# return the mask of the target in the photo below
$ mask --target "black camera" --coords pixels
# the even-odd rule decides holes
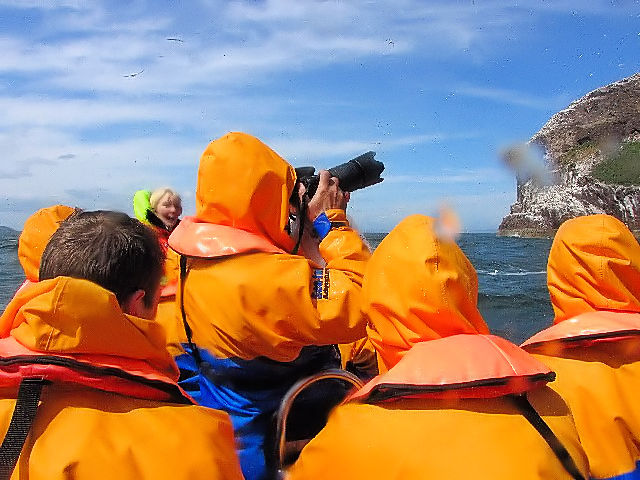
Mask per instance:
[[[380,175],[384,169],[384,164],[374,159],[375,152],[370,151],[339,165],[328,169],[332,177],[338,178],[339,182],[339,188],[346,192],[350,192],[360,189],[382,182],[383,180]],[[312,198],[316,191],[319,183],[319,175],[314,175],[315,171],[315,167],[300,167],[295,169],[298,181],[305,186],[308,197]]]

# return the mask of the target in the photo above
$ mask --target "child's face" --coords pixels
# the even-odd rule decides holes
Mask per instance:
[[[159,201],[155,213],[168,228],[171,228],[175,226],[182,212],[181,200],[177,197],[167,192]]]

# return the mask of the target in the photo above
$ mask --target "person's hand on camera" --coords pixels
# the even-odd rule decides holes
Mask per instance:
[[[340,189],[338,177],[331,177],[330,171],[324,170],[319,170],[319,182],[317,190],[313,197],[309,202],[307,211],[309,219],[312,221],[324,211],[332,209],[340,209],[345,210],[350,196],[349,192],[345,192]]]

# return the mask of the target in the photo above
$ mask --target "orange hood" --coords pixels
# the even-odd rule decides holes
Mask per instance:
[[[368,263],[363,282],[364,309],[369,318],[368,333],[386,369],[392,368],[416,343],[459,334],[488,334],[489,330],[477,308],[478,282],[475,270],[460,248],[454,243],[438,239],[434,230],[434,219],[420,215],[413,215],[400,222],[378,246]]]
[[[10,336],[31,351],[74,356],[108,356],[143,361],[161,373],[175,380],[178,376],[178,372],[170,354],[166,351],[164,330],[157,322],[140,318],[123,313],[114,294],[92,282],[68,277],[58,277],[33,284],[17,293],[0,318],[0,338]]]
[[[631,312],[640,312],[640,248],[634,236],[622,222],[609,215],[592,215],[574,218],[563,223],[556,234],[549,254],[547,282],[555,315],[554,324],[583,313],[601,310],[613,310]]]
[[[19,238],[18,249],[18,257],[26,276],[27,280],[34,282],[38,282],[40,263],[42,254],[50,238],[58,228],[61,222],[70,216],[75,210],[74,208],[62,205],[56,205],[45,208],[39,210],[28,218],[25,223],[21,234]]]
[[[289,201],[296,180],[295,169],[269,147],[256,138],[244,133],[231,133],[211,142],[201,157],[198,175],[196,194],[196,216],[198,220],[214,224],[230,226],[268,238],[277,246],[289,252],[293,247],[294,243],[285,230],[288,221]]]

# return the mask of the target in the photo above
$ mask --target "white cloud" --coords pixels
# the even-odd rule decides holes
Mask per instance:
[[[0,190],[6,195],[23,198],[35,195],[53,194],[57,192],[98,188],[120,192],[130,191],[151,184],[179,183],[184,186],[192,187],[199,157],[205,146],[180,142],[170,138],[136,138],[121,140],[116,139],[100,142],[83,142],[58,132],[53,132],[48,129],[32,128],[6,135],[0,135],[0,148],[5,154],[0,170]],[[25,182],[14,182],[16,172],[22,174],[32,187],[25,189]],[[171,178],[176,171],[181,171],[179,178]]]
[[[521,106],[534,109],[545,110],[554,109],[566,105],[567,99],[562,96],[534,96],[520,91],[498,88],[491,88],[471,86],[460,86],[454,89],[456,94],[471,97],[490,100],[505,104]]]
[[[0,165],[0,189],[14,210],[26,213],[40,202],[56,199],[88,207],[115,205],[126,209],[133,189],[161,184],[175,185],[187,199],[192,195],[198,158],[208,141],[232,129],[256,133],[295,165],[351,157],[368,150],[379,151],[379,157],[409,148],[479,138],[480,126],[461,118],[459,131],[451,132],[434,123],[392,135],[380,134],[361,100],[353,100],[346,88],[335,96],[315,94],[323,89],[307,90],[305,83],[322,84],[330,67],[353,73],[353,66],[387,62],[391,75],[405,63],[472,62],[481,65],[488,56],[514,47],[504,37],[524,37],[538,16],[560,13],[570,15],[575,8],[592,15],[629,15],[638,2],[578,1],[540,2],[536,0],[458,2],[413,0],[314,2],[291,0],[268,0],[257,2],[198,1],[181,4],[145,1],[113,2],[62,0],[0,0],[0,9],[11,9],[16,19],[30,15],[32,23],[7,25],[0,37],[0,145],[4,157]],[[454,91],[459,95],[537,110],[564,106],[565,100],[497,86],[491,89],[470,85],[429,83],[429,79],[410,78],[428,91]],[[429,185],[491,182],[493,169],[456,170],[454,166],[444,174],[390,175],[384,184],[404,188],[408,183]],[[370,98],[376,118],[387,116],[396,93],[391,91],[386,99]],[[300,125],[301,118],[348,110],[349,114]],[[16,224],[7,211],[0,215],[0,223]],[[386,218],[395,218],[393,211],[384,205]],[[408,111],[406,116],[419,117],[423,112]],[[416,108],[431,108],[430,102]]]
[[[637,0],[593,0],[586,2],[579,0],[557,0],[551,1],[528,0],[518,1],[519,7],[530,12],[549,13],[560,13],[573,15],[577,14],[586,15],[599,15],[604,14],[616,16],[627,16],[630,14],[637,14]],[[503,3],[498,0],[496,3]]]
[[[67,8],[72,8],[76,10],[80,10],[86,7],[87,2],[80,0],[4,0],[0,0],[0,6],[1,6],[19,9],[28,9],[53,10]]]
[[[33,96],[14,97],[6,96],[0,96],[0,109],[4,114],[0,119],[0,128],[7,128],[44,126],[60,128],[80,129],[121,123],[136,122],[156,122],[160,121],[170,124],[177,121],[181,123],[188,122],[189,118],[185,111],[179,112],[175,106],[145,99],[141,100],[133,100],[107,98],[103,99],[45,98]]]
[[[440,133],[426,133],[416,135],[395,137],[391,137],[375,140],[324,140],[309,138],[283,139],[275,138],[271,140],[265,140],[276,151],[291,161],[299,160],[314,160],[329,157],[333,158],[351,155],[355,156],[366,151],[382,149],[386,151],[391,151],[400,147],[413,146],[449,140],[459,140],[477,137],[475,133],[464,133],[455,135]]]
[[[425,6],[420,2],[406,1],[400,2],[359,2],[351,3],[276,1],[253,3],[218,3],[202,16],[206,21],[189,26],[194,30],[178,35],[184,42],[166,41],[173,35],[170,18],[160,12],[153,21],[147,18],[115,18],[108,14],[106,6],[94,9],[88,20],[81,21],[74,10],[55,10],[55,24],[66,31],[34,38],[6,37],[0,40],[0,47],[5,53],[0,60],[0,72],[46,72],[37,79],[37,85],[76,90],[80,92],[105,91],[131,94],[158,93],[178,94],[183,91],[219,85],[228,87],[247,80],[260,83],[263,76],[288,70],[311,69],[379,55],[399,55],[411,51],[420,56],[460,53],[472,43],[486,41],[498,33],[503,24],[517,21],[517,16],[504,13],[499,21],[478,30],[482,9],[440,4]],[[123,77],[141,70],[145,71],[133,79]],[[208,20],[214,25],[207,29]]]
[[[477,184],[491,182],[495,181],[499,178],[507,178],[504,169],[488,168],[483,169],[446,171],[439,174],[433,175],[389,175],[385,176],[385,182],[389,183],[408,184],[429,184],[433,185],[452,184],[466,184],[464,183]]]
[[[515,200],[513,192],[499,192],[491,191],[483,193],[471,194],[462,193],[445,197],[430,196],[411,189],[411,192],[399,197],[395,200],[389,201],[389,195],[384,198],[388,201],[376,203],[375,208],[371,208],[371,200],[360,198],[357,193],[353,195],[348,208],[348,213],[353,219],[355,225],[368,232],[387,232],[404,218],[413,214],[423,214],[431,216],[438,216],[441,208],[445,205],[458,215],[463,231],[495,231],[501,220],[508,212],[508,205]],[[380,191],[372,191],[370,196],[380,195]]]
[[[271,0],[257,3],[226,2],[205,3],[200,15],[195,11],[196,23],[187,25],[177,23],[180,12],[158,10],[153,19],[148,18],[149,10],[157,4],[139,2],[121,11],[112,4],[96,4],[79,16],[80,3],[66,2],[74,8],[54,8],[54,2],[27,2],[31,8],[41,5],[53,17],[42,32],[34,37],[6,36],[0,39],[0,72],[43,73],[27,81],[38,88],[64,89],[67,93],[118,92],[127,95],[167,94],[179,95],[187,91],[209,90],[217,87],[232,88],[248,82],[259,84],[268,81],[269,75],[349,62],[354,59],[411,53],[424,58],[463,54],[473,44],[475,54],[490,50],[495,39],[503,36],[505,27],[515,31],[519,25],[530,22],[532,11],[545,11],[551,7],[536,7],[535,2],[515,8],[500,2],[480,2],[476,5],[408,0],[369,2],[301,2],[290,0]],[[537,106],[537,102],[524,99],[519,104]],[[564,1],[562,8],[569,11],[572,4]],[[18,9],[16,1],[4,3]],[[179,37],[183,42],[167,41]],[[142,72],[133,78],[125,76]]]

